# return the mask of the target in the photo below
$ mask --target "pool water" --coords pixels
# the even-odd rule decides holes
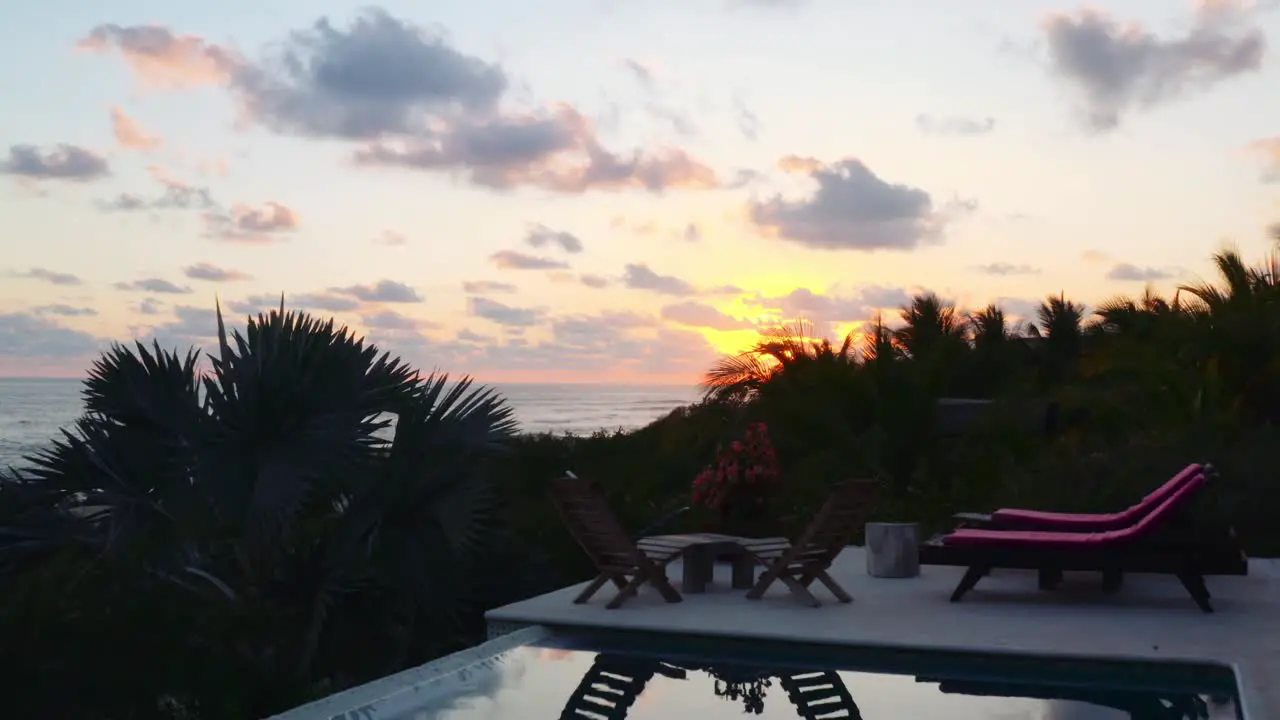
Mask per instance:
[[[739,646],[677,638],[562,635],[542,631],[523,640],[498,641],[497,652],[479,652],[454,667],[399,681],[387,677],[372,693],[358,689],[285,714],[287,720],[522,720],[540,718],[575,720],[645,720],[759,718],[857,719],[910,718],[920,720],[1238,720],[1232,676],[1224,669],[1183,666],[1131,666],[863,651],[859,657],[847,653]]]

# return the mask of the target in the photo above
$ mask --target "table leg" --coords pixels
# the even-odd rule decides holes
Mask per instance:
[[[756,560],[748,553],[742,552],[734,557],[732,565],[732,589],[748,590],[754,587],[755,581]]]
[[[682,589],[685,593],[694,594],[705,592],[707,583],[712,573],[712,557],[707,548],[694,546],[687,549],[684,554],[683,563]]]

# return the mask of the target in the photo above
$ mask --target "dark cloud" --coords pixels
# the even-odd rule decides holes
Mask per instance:
[[[609,279],[595,274],[583,274],[579,276],[579,281],[585,286],[596,289],[600,289],[609,286]]]
[[[37,267],[33,267],[26,271],[10,271],[10,275],[16,278],[35,279],[44,281],[54,285],[67,286],[72,286],[81,285],[83,281],[77,276],[72,274],[59,272]]]
[[[624,267],[623,285],[629,289],[646,290],[661,294],[680,296],[689,296],[697,293],[696,288],[685,280],[672,276],[657,273],[644,264],[629,264]]]
[[[164,303],[154,298],[144,298],[139,304],[137,309],[140,314],[149,315],[155,315],[162,311]]]
[[[1230,78],[1259,70],[1266,50],[1266,38],[1241,0],[1201,0],[1187,30],[1177,37],[1162,37],[1131,23],[1122,23],[1098,9],[1083,9],[1071,14],[1053,14],[1043,23],[1049,59],[1054,73],[1075,87],[1081,95],[1087,124],[1096,131],[1116,129],[1124,116],[1138,110],[1146,110],[1184,96],[1203,92]]]
[[[329,288],[330,292],[352,296],[364,302],[404,303],[415,303],[423,301],[415,290],[405,284],[388,280],[381,280],[374,285],[358,285]]]
[[[564,251],[570,253],[580,253],[584,248],[582,240],[574,234],[564,231],[556,231],[540,224],[530,226],[525,238],[525,243],[536,248],[541,248],[550,244],[560,247]]]
[[[640,83],[647,88],[651,87],[653,83],[653,73],[649,68],[640,62],[634,59],[629,58],[623,60],[623,64]]]
[[[701,327],[723,331],[750,329],[756,327],[754,323],[732,317],[708,305],[694,301],[687,301],[666,306],[661,309],[660,316],[664,319],[692,327]]]
[[[1026,264],[1015,264],[1004,262],[997,262],[983,265],[975,266],[974,269],[979,272],[992,275],[1025,275],[1038,274],[1042,271],[1040,268]]]
[[[493,281],[467,281],[462,284],[463,291],[469,294],[483,294],[496,293],[507,294],[516,292],[518,288],[515,284]]]
[[[564,269],[569,267],[567,262],[545,257],[530,255],[516,251],[499,251],[490,256],[491,261],[498,267],[503,269],[532,270]]]
[[[427,120],[457,112],[480,113],[493,110],[510,83],[502,68],[452,48],[444,38],[376,9],[365,12],[346,29],[337,28],[326,18],[321,18],[311,28],[291,33],[274,54],[259,65],[240,69],[231,81],[255,119],[281,133],[363,140],[389,135],[417,135],[425,132]]]
[[[463,328],[456,333],[455,338],[458,342],[473,343],[480,343],[485,344],[493,342],[493,338],[489,336],[479,334]]]
[[[185,267],[183,271],[187,278],[217,282],[241,281],[252,279],[252,276],[239,270],[223,268],[207,263],[199,263]]]
[[[918,130],[926,134],[952,136],[976,136],[988,134],[993,131],[996,121],[991,117],[979,118],[960,116],[945,116],[939,117],[926,114],[916,115],[915,124]]]
[[[1125,281],[1153,281],[1171,279],[1179,275],[1180,271],[1175,268],[1140,267],[1130,263],[1119,263],[1112,267],[1106,275],[1107,279]]]
[[[267,202],[261,208],[243,204],[235,204],[225,211],[221,209],[208,212],[204,215],[207,234],[211,237],[232,242],[265,243],[281,239],[299,227],[300,219],[295,211],[278,202]]]
[[[545,316],[545,312],[541,309],[512,307],[493,300],[481,297],[468,297],[468,311],[471,316],[486,319],[497,324],[506,326],[527,327],[539,324]]]
[[[44,152],[35,145],[21,144],[9,146],[8,157],[0,161],[0,173],[36,180],[62,180],[79,182],[99,179],[110,175],[109,165],[104,158],[82,147],[64,143]]]
[[[785,171],[805,173],[818,184],[813,196],[797,200],[788,200],[779,195],[764,201],[752,201],[748,208],[751,219],[759,227],[780,237],[814,249],[829,250],[911,250],[922,244],[940,241],[946,225],[957,216],[975,208],[972,202],[957,202],[946,208],[937,209],[929,193],[919,188],[885,182],[857,159],[847,159],[828,165],[811,158],[788,156],[779,164]]]
[[[77,317],[96,316],[99,312],[93,308],[72,306],[65,304],[52,304],[33,308],[32,312],[41,315],[57,315],[67,317]]]
[[[117,290],[166,294],[188,294],[193,292],[193,288],[186,286],[179,286],[169,281],[159,278],[148,278],[130,282],[118,282],[113,285]]]
[[[0,313],[0,356],[23,358],[64,358],[88,356],[97,353],[103,344],[102,340],[87,333],[62,327],[47,318],[32,313]]]

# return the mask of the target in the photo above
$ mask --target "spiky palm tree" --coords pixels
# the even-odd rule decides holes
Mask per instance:
[[[204,366],[198,353],[116,345],[95,363],[84,386],[85,415],[49,449],[29,459],[34,467],[0,483],[0,583],[6,588],[4,613],[18,613],[51,640],[79,628],[86,633],[62,655],[49,650],[34,675],[96,674],[134,689],[134,707],[95,707],[98,717],[150,717],[162,697],[188,710],[243,717],[270,715],[302,700],[415,663],[455,646],[463,612],[473,607],[486,553],[499,528],[487,467],[516,429],[511,411],[494,392],[433,374],[427,377],[336,325],[282,308],[250,320],[244,332],[227,333],[218,311],[218,345]],[[112,642],[128,644],[126,670],[103,653]],[[115,688],[112,698],[130,697],[130,690]]]
[[[930,292],[914,296],[908,305],[900,309],[903,326],[893,332],[894,339],[905,354],[909,357],[922,360],[932,358],[964,343],[967,329],[962,317],[957,311],[954,303],[941,300],[936,294]]]
[[[794,378],[802,373],[845,372],[857,362],[854,346],[854,334],[848,333],[838,346],[819,334],[813,323],[803,319],[766,329],[752,348],[737,354],[724,356],[706,373],[701,384],[708,397],[723,399],[748,399],[755,396],[768,383],[785,377]]]

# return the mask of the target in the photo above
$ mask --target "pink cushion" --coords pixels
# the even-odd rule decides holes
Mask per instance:
[[[1190,480],[1202,472],[1202,465],[1192,463],[1137,503],[1121,512],[1102,514],[1082,514],[1047,512],[1018,509],[1001,509],[992,514],[992,520],[998,525],[1028,529],[1056,530],[1077,532],[1108,531],[1129,526],[1146,516]]]
[[[981,547],[1063,549],[1084,548],[1097,548],[1131,541],[1145,535],[1192,498],[1202,487],[1205,481],[1204,474],[1195,474],[1154,510],[1137,523],[1125,528],[1101,532],[1074,532],[966,529],[959,529],[943,537],[944,543],[950,546]]]

